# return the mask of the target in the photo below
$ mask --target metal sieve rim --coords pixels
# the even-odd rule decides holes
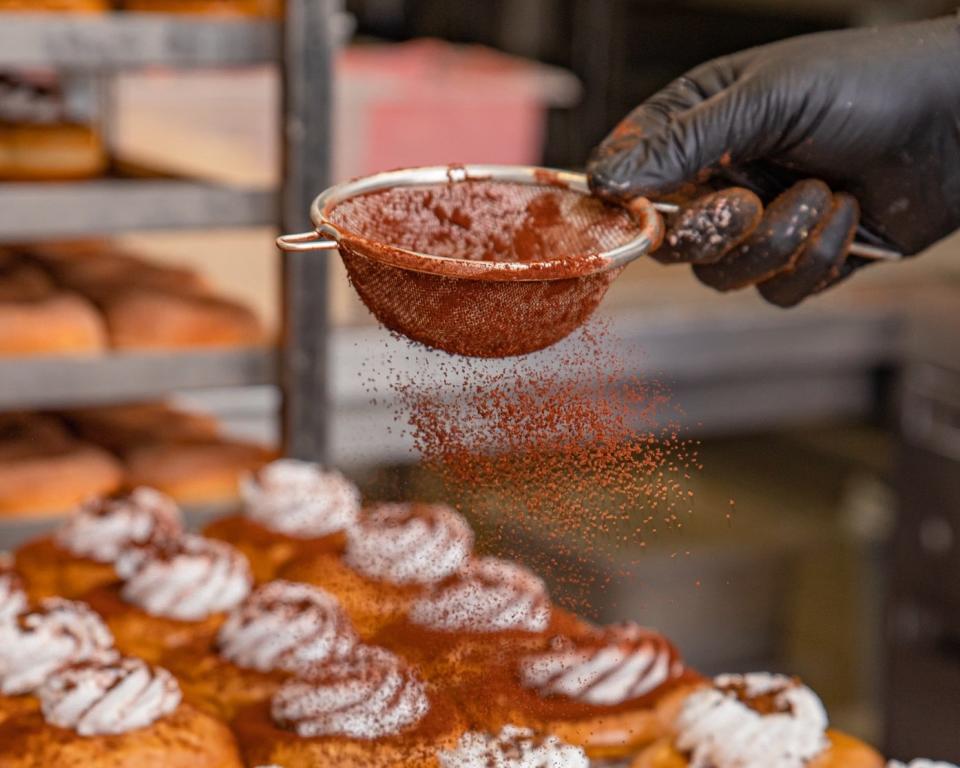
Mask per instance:
[[[638,236],[616,248],[585,257],[565,258],[535,262],[496,262],[449,258],[409,250],[365,238],[354,233],[341,230],[329,220],[329,214],[336,205],[362,194],[400,186],[417,186],[474,180],[507,182],[540,186],[551,185],[588,195],[590,191],[585,174],[531,166],[471,164],[400,169],[351,180],[331,187],[314,199],[310,211],[311,222],[317,227],[315,233],[291,236],[279,245],[291,250],[327,250],[336,247],[341,240],[369,245],[362,254],[376,261],[406,270],[442,276],[497,281],[541,281],[582,277],[619,268],[654,249],[663,237],[663,221],[653,205],[643,197],[630,202],[629,209],[641,226]]]

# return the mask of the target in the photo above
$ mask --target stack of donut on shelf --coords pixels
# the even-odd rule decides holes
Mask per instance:
[[[145,486],[82,504],[55,532],[24,545],[0,565],[0,768],[79,765],[141,768],[328,767],[567,768],[617,764],[643,768],[884,768],[884,759],[865,744],[830,729],[819,697],[796,679],[767,673],[704,678],[689,667],[665,637],[633,623],[599,627],[555,605],[540,579],[521,565],[474,552],[472,529],[457,512],[440,504],[363,502],[356,488],[340,473],[293,460],[279,460],[245,477],[240,510],[209,525],[202,536],[185,532],[176,502]]]
[[[183,504],[215,505],[236,503],[239,477],[271,460],[276,454],[264,445],[224,436],[213,416],[180,409],[163,402],[88,407],[57,412],[17,412],[0,414],[0,521],[57,517],[91,496],[111,494],[121,488],[145,485],[161,490]]]
[[[248,306],[221,295],[193,269],[155,263],[103,239],[78,241],[37,243],[27,246],[0,247],[0,357],[21,357],[47,355],[97,355],[113,350],[173,351],[187,349],[222,349],[259,346],[267,343],[267,335],[257,314]]]

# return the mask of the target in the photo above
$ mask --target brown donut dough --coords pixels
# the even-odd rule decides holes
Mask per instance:
[[[0,724],[0,768],[79,768],[83,766],[106,768],[242,768],[242,762],[234,739],[226,725],[184,703],[169,715],[144,728],[117,735],[81,736],[72,731],[47,724],[39,711],[12,716]]]
[[[18,516],[41,517],[47,515],[58,515],[91,497],[112,493],[120,487],[123,479],[122,468],[113,456],[101,449],[78,442],[73,447],[47,454],[36,452],[0,462],[0,516]]]
[[[274,458],[274,453],[262,446],[250,443],[223,441],[210,441],[197,443],[166,443],[142,446],[131,451],[126,457],[128,472],[128,482],[131,486],[144,485],[158,489],[181,503],[213,503],[235,501],[238,496],[238,481],[243,474],[257,469]]]
[[[97,302],[132,288],[142,288],[180,293],[209,294],[209,286],[196,271],[186,268],[156,264],[128,253],[103,240],[68,241],[30,246],[26,252],[49,271],[60,285],[82,293]]]
[[[45,271],[38,266],[30,263],[21,257],[11,252],[0,249],[0,302],[15,301],[37,301],[48,297],[54,290],[53,283]]]
[[[107,156],[101,140],[97,133],[87,126],[68,124],[46,125],[0,125],[0,180],[30,181],[83,179],[100,175],[107,170]]]
[[[219,430],[216,419],[211,415],[175,409],[162,402],[113,405],[70,410],[62,413],[63,418],[81,438],[104,447],[122,456],[139,446],[171,442],[207,442],[217,439]]]
[[[27,12],[53,11],[62,12],[104,12],[109,10],[109,4],[107,0],[0,0],[0,12],[18,11]]]
[[[101,317],[93,306],[85,299],[75,294],[59,291],[46,298],[33,301],[0,301],[0,356],[19,356],[61,353],[94,353],[103,351],[106,346],[106,331]]]
[[[113,346],[119,349],[163,349],[189,347],[231,347],[257,345],[265,340],[264,331],[255,313],[242,304],[210,296],[186,295],[146,289],[132,289],[100,301]]]

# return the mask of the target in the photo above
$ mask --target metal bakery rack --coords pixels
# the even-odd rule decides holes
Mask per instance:
[[[48,68],[102,82],[123,71],[157,67],[173,69],[214,68],[275,64],[282,68],[284,100],[278,127],[284,140],[284,173],[280,189],[253,188],[178,178],[122,176],[72,183],[0,183],[0,243],[115,234],[134,230],[274,226],[283,231],[298,231],[309,224],[306,214],[313,195],[327,185],[332,52],[343,36],[344,18],[338,0],[287,0],[283,20],[234,19],[117,12],[91,15],[0,13],[0,68]],[[0,358],[0,410],[132,401],[190,389],[282,384],[284,394],[282,431],[287,453],[305,458],[321,458],[324,446],[326,315],[324,262],[289,253],[283,260],[283,335],[279,354],[274,348],[158,353],[110,353],[97,357]]]

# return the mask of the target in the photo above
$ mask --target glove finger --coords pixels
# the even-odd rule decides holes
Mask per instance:
[[[793,307],[817,291],[819,285],[825,284],[840,274],[850,246],[856,234],[859,217],[859,206],[852,196],[842,193],[834,196],[832,207],[801,249],[799,257],[790,269],[784,271],[758,285],[758,291],[769,302],[781,307]]]
[[[845,281],[857,271],[865,267],[878,263],[876,260],[850,255],[824,278],[814,289],[813,294],[820,293]]]
[[[759,198],[747,189],[730,188],[702,196],[684,205],[678,213],[669,217],[667,231],[663,244],[651,257],[663,264],[687,263],[703,264],[716,262],[750,235],[761,222],[763,215],[763,206]]]
[[[604,197],[619,200],[656,193],[672,192],[684,183],[695,180],[698,174],[685,174],[686,164],[678,147],[669,145],[676,126],[678,118],[735,83],[739,69],[734,58],[730,57],[705,64],[673,82],[631,112],[592,153],[587,165],[588,176],[594,193]]]
[[[792,267],[800,255],[801,249],[810,233],[815,230],[833,202],[833,196],[828,186],[819,180],[805,180],[793,186],[770,203],[758,227],[746,240],[715,263],[694,265],[694,273],[701,282],[720,291],[737,290],[769,279],[780,272]]]

